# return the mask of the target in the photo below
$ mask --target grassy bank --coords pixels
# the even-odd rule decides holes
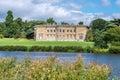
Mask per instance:
[[[93,42],[85,42],[71,41],[38,41],[23,39],[19,39],[7,38],[3,38],[5,39],[0,39],[0,46],[12,46],[10,45],[15,46],[29,46],[27,47],[36,46],[80,46],[84,47],[89,46],[93,46]]]

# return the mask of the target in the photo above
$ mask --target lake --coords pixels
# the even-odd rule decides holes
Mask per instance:
[[[61,62],[66,61],[74,61],[76,60],[76,56],[79,54],[80,54],[84,57],[84,61],[87,65],[89,62],[96,62],[101,65],[102,64],[106,64],[110,66],[111,66],[111,70],[112,72],[110,78],[115,77],[119,77],[120,79],[120,55],[116,54],[100,54],[86,53],[70,53],[62,52],[64,53],[54,52],[0,52],[0,58],[6,57],[8,57],[6,58],[15,56],[19,59],[22,59],[26,56],[28,55],[29,56],[34,60],[35,59],[46,59],[47,57],[52,55],[56,55],[57,57]]]

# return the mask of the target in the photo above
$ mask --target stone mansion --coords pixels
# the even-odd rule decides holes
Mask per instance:
[[[77,26],[73,25],[37,25],[34,27],[35,39],[35,40],[40,41],[84,41],[85,39],[86,34],[88,30],[88,27],[83,25],[78,25],[80,26],[76,25]]]

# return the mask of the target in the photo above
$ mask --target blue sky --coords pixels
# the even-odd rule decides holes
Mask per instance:
[[[6,13],[8,10],[12,10],[14,14],[14,18],[20,17],[24,20],[45,20],[50,17],[53,17],[56,21],[60,23],[61,21],[65,21],[65,22],[77,24],[79,21],[83,21],[86,25],[89,25],[91,21],[97,18],[102,18],[108,21],[113,19],[116,18],[120,18],[120,0],[6,0],[0,0],[0,21],[4,21],[6,16]]]

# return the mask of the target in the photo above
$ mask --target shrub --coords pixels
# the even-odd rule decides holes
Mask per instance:
[[[86,67],[82,57],[79,55],[76,60],[75,62],[59,62],[54,54],[53,56],[49,57],[45,60],[31,60],[28,58],[23,59],[25,60],[21,60],[19,61],[15,59],[17,58],[8,58],[0,59],[0,80],[108,80],[110,72],[110,70],[108,66],[104,64],[100,66],[101,65],[95,64],[90,64],[86,70]]]
[[[0,34],[0,39],[4,38],[3,34]]]
[[[28,50],[31,51],[52,51],[52,47],[50,46],[33,46]]]
[[[111,46],[120,46],[120,42],[113,42],[112,41]]]
[[[25,46],[0,46],[0,51],[27,51],[27,47]]]
[[[107,49],[103,49],[94,47],[93,49],[93,53],[109,53],[109,50]]]
[[[113,54],[120,54],[120,46],[112,46],[109,48],[109,52]]]

